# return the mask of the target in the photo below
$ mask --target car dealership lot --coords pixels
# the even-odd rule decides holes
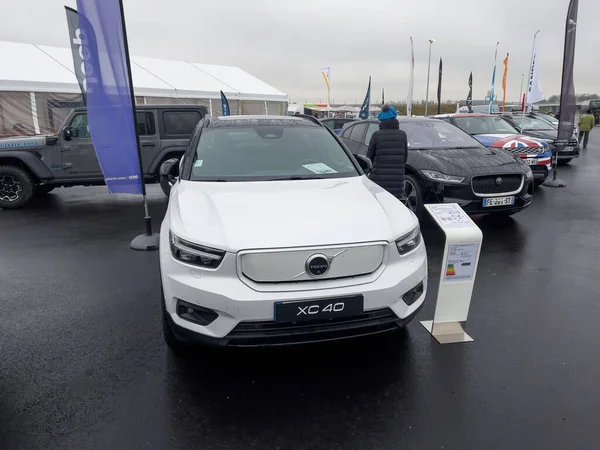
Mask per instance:
[[[597,289],[597,256],[600,251],[600,200],[596,193],[600,166],[600,139],[596,128],[589,148],[572,164],[560,169],[560,177],[569,183],[565,190],[537,189],[532,206],[512,219],[477,218],[485,238],[467,328],[475,343],[441,346],[414,320],[407,333],[317,346],[262,350],[192,351],[179,360],[170,355],[161,337],[158,254],[130,251],[128,241],[144,229],[140,198],[106,194],[106,187],[58,189],[45,202],[36,199],[28,209],[0,212],[0,448],[147,448],[260,449],[535,448],[596,448],[599,366],[597,354],[597,327],[600,317]],[[432,318],[443,244],[441,234],[430,226],[423,230],[430,261],[430,290],[419,320]],[[150,205],[156,230],[167,206],[158,186],[150,186]]]

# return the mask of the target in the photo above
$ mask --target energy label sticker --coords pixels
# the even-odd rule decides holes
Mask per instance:
[[[450,244],[448,248],[448,253],[444,278],[444,282],[463,281],[468,281],[473,279],[479,243],[465,243],[463,244]]]

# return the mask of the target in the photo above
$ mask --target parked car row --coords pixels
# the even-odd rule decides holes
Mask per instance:
[[[534,185],[534,173],[518,156],[496,148],[487,148],[459,128],[443,120],[428,118],[413,118],[399,117],[400,128],[407,133],[409,154],[406,169],[405,186],[406,204],[420,219],[425,216],[425,203],[457,202],[468,214],[488,214],[511,215],[529,206],[532,200]],[[352,152],[365,156],[372,133],[378,130],[379,125],[376,119],[351,123],[343,129],[340,135],[341,139]]]

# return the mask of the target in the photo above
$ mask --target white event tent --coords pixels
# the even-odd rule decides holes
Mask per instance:
[[[44,133],[56,131],[71,108],[82,105],[80,90],[73,69],[71,50],[66,48],[0,41],[0,136],[25,133]],[[137,104],[179,104],[204,105],[213,116],[221,115],[220,90],[227,96],[232,114],[269,114],[282,115],[286,113],[288,99],[287,95],[237,67],[223,66],[132,56],[131,61],[133,83]]]

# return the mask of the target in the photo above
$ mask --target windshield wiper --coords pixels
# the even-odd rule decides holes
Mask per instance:
[[[325,177],[317,176],[282,176],[284,177],[279,177],[267,179],[266,181],[270,181],[293,180],[310,180],[321,179],[325,179]]]

